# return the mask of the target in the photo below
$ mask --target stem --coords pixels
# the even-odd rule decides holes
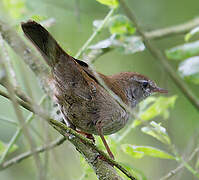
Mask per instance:
[[[158,59],[165,69],[168,74],[175,83],[187,98],[192,104],[195,108],[199,110],[199,102],[197,98],[190,89],[180,78],[176,73],[176,72],[168,62],[167,59],[161,51],[155,47],[153,45],[148,38],[147,38],[142,30],[138,24],[138,23],[133,13],[126,4],[125,1],[126,0],[119,0],[121,5],[123,8],[127,16],[132,22],[135,25],[137,32],[142,38],[145,45],[154,57],[156,59]]]
[[[0,121],[13,125],[16,126],[20,125],[18,123],[12,120],[2,117],[0,117]]]
[[[99,27],[96,29],[90,37],[80,49],[75,56],[75,58],[79,58],[82,54],[87,48],[92,41],[99,32],[100,34],[100,32],[104,26],[107,22],[114,12],[114,9],[112,8],[103,20]]]
[[[183,168],[185,164],[183,163],[181,163],[177,168],[171,171],[166,175],[163,177],[159,179],[161,180],[167,180],[174,176],[175,174]],[[199,152],[199,147],[195,148],[195,149],[190,156],[186,162],[188,163],[188,161],[191,161],[195,155]]]
[[[24,153],[17,156],[12,159],[5,162],[1,165],[0,170],[6,169],[6,168],[10,167],[10,166],[20,162],[21,161],[33,156],[33,154],[41,153],[47,151],[51,150],[53,148],[58,146],[62,144],[66,139],[66,138],[62,136],[60,137],[54,141],[47,145],[36,148],[34,151],[29,151]]]
[[[179,154],[178,156],[178,154],[176,151],[174,152],[176,155],[176,161],[180,162],[183,166],[187,168],[187,170],[188,170],[199,179],[199,173],[195,170],[184,160],[182,158]]]
[[[195,18],[185,23],[177,25],[167,27],[159,29],[151,30],[153,31],[144,32],[145,35],[147,39],[154,40],[160,39],[173,36],[176,35],[184,34],[188,32],[192,29],[199,25],[199,18]],[[112,47],[110,48],[94,49],[90,50],[88,54],[86,56],[89,60],[89,62],[93,64],[96,60],[99,57],[105,54],[114,50],[116,48]]]
[[[11,140],[10,140],[8,145],[6,149],[3,153],[0,160],[0,164],[2,164],[8,154],[8,153],[14,144],[15,144],[19,137],[22,132],[23,127],[30,123],[33,119],[34,118],[34,114],[32,112],[27,118],[25,121],[24,125],[18,128]],[[42,104],[44,101],[46,97],[46,95],[44,95],[41,99],[39,103],[40,104]]]

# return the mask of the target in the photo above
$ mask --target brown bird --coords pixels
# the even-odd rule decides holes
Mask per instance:
[[[72,128],[77,129],[88,134],[94,134],[100,136],[111,158],[115,158],[114,157],[108,145],[105,140],[104,135],[109,135],[115,133],[124,127],[129,118],[129,114],[103,87],[99,82],[86,63],[76,59],[67,54],[58,44],[48,31],[39,24],[34,21],[30,21],[21,24],[23,31],[27,37],[36,47],[40,52],[51,69],[55,88],[54,94],[56,98],[65,121]],[[130,72],[124,72],[114,75],[108,76],[98,73],[99,76],[112,91],[129,107],[133,108],[142,100],[156,92],[163,93],[167,93],[167,91],[159,87],[151,80],[141,74]]]

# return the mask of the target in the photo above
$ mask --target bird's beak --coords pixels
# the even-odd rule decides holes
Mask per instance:
[[[153,92],[164,93],[168,93],[168,90],[161,88],[158,87],[154,89]]]

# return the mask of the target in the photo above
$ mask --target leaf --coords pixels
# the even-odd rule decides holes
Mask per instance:
[[[141,158],[145,156],[145,155],[148,156],[159,158],[166,159],[174,159],[176,158],[166,152],[163,151],[153,147],[147,146],[137,146],[129,144],[124,144],[121,146],[123,151],[129,155],[134,158]]]
[[[118,0],[95,0],[104,5],[106,5],[112,8],[116,8],[120,5],[119,4]]]
[[[125,36],[122,40],[122,37],[119,42],[120,42],[120,46],[118,46],[120,51],[121,51],[125,54],[132,54],[138,52],[144,51],[145,50],[145,46],[139,37],[135,36]]]
[[[146,121],[151,119],[159,115],[162,115],[164,117],[165,110],[167,114],[168,113],[167,109],[174,106],[177,96],[172,96],[170,97],[158,97],[154,103],[145,110],[143,111],[145,112],[140,112],[139,116],[140,118],[141,119]]]
[[[139,104],[139,111],[137,117],[139,118],[135,120],[134,119],[132,127],[134,128],[138,126],[143,122],[141,121],[147,121],[160,115],[165,119],[166,119],[169,117],[169,113],[168,108],[172,108],[174,106],[177,96],[173,96],[169,97],[160,97],[156,98],[154,97],[150,97],[146,99]]]
[[[178,46],[174,47],[165,51],[166,55],[169,59],[176,60],[182,60],[199,54],[199,41],[194,41],[196,42],[188,43]]]
[[[112,34],[125,35],[123,34],[130,35],[134,34],[136,30],[132,23],[131,22],[126,16],[122,15],[118,14],[120,15],[116,15],[111,18],[108,24],[110,33]]]
[[[181,76],[182,77],[188,81],[196,84],[199,84],[199,56],[194,56],[196,57],[192,57],[187,59],[181,63],[179,65],[178,70]]]
[[[166,129],[159,124],[157,124],[157,123],[153,121],[150,123],[151,127],[143,127],[141,128],[142,132],[143,132],[157,139],[163,143],[166,144],[171,144],[170,138],[169,137],[166,131]]]
[[[3,154],[7,147],[7,144],[6,144],[1,141],[0,142],[0,156]],[[10,150],[9,153],[11,153],[17,150],[18,146],[14,144]]]
[[[199,34],[199,26],[198,26],[194,28],[190,31],[190,32],[185,35],[185,41],[188,42],[194,35]]]
[[[93,50],[109,48],[114,48],[120,50],[122,53],[127,54],[132,54],[136,52],[142,51],[146,48],[145,47],[143,43],[140,39],[139,37],[135,36],[123,36],[119,38],[116,37],[116,35],[112,35],[110,38],[103,40],[94,45],[89,46],[89,49],[95,49]]]

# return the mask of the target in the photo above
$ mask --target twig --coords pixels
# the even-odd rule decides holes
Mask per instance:
[[[107,22],[114,12],[114,9],[112,8],[101,23],[99,27],[97,28],[86,42],[82,47],[77,53],[75,56],[75,58],[77,58],[86,50],[88,46],[94,38],[102,29]]]
[[[142,30],[138,24],[136,19],[134,15],[127,5],[126,4],[124,0],[119,0],[122,7],[123,7],[124,11],[130,20],[132,21],[136,28],[137,32],[142,38],[145,45],[149,50],[151,53],[155,58],[155,59],[159,60],[165,69],[168,74],[171,78],[176,84],[179,88],[192,104],[195,108],[199,110],[199,102],[197,98],[190,89],[179,77],[168,62],[166,58],[162,52],[160,50],[153,46],[149,39],[147,38]]]
[[[185,164],[183,163],[181,164],[175,169],[171,170],[168,174],[161,178],[159,179],[162,180],[167,180],[174,176],[175,174],[183,168],[184,168]],[[190,156],[186,162],[188,163],[188,162],[192,160],[195,155],[199,152],[199,147],[197,147]]]
[[[34,108],[29,108],[32,110]],[[24,52],[23,50],[22,52]],[[21,52],[20,51],[20,53],[21,53]],[[30,57],[31,57],[31,56],[30,55]],[[32,60],[31,59],[31,61],[32,61]],[[34,61],[34,60],[33,59],[33,61]],[[43,71],[43,70],[42,69],[42,71]]]
[[[117,175],[116,171],[114,170],[113,165],[114,165],[127,175],[129,177],[134,180],[136,179],[126,170],[122,167],[116,162],[111,159],[110,158],[107,154],[100,150],[94,145],[92,141],[89,140],[75,131],[69,128],[65,125],[57,121],[50,118],[47,113],[43,112],[38,106],[32,104],[24,103],[23,101],[19,101],[22,105],[30,110],[44,119],[46,119],[51,126],[52,126],[63,135],[66,135],[69,141],[74,144],[78,151],[84,155],[86,159],[95,171],[95,172],[99,178],[99,179],[103,179],[107,178],[108,175],[110,179],[121,179],[121,177]],[[15,50],[18,50],[20,55],[23,55],[20,51],[25,52],[24,47],[26,50],[26,47],[21,46],[19,51],[16,46],[11,46],[16,43],[11,41],[14,40],[8,35],[12,36],[14,34],[10,28],[7,35],[6,32],[8,31],[3,31],[5,36],[4,37],[8,42],[12,48],[15,48]],[[32,69],[36,75],[40,78],[45,78],[48,74],[47,70],[44,72],[42,68],[36,64],[37,68],[32,67]],[[29,58],[31,59],[25,57],[25,61],[30,67],[34,62],[35,64],[34,59]],[[106,161],[103,160],[99,158],[97,158],[99,154],[100,154],[105,157]],[[0,23],[0,32],[1,30],[1,21]],[[6,27],[5,23],[4,25],[3,23],[4,27]],[[37,71],[43,71],[41,72],[36,73],[38,72]],[[1,93],[3,94],[5,95],[5,93]],[[4,96],[8,97],[9,99],[9,96]]]
[[[13,66],[13,65],[9,56],[6,48],[4,44],[3,45],[2,47],[1,45],[2,51],[4,54],[5,61],[6,63],[5,62],[6,68],[8,69],[10,76],[11,74],[12,79],[12,83],[15,88],[16,86],[17,88],[18,84],[15,72]],[[3,41],[2,38],[1,36],[1,41]]]
[[[62,144],[66,139],[65,137],[59,137],[59,138],[47,145],[36,148],[35,150],[26,152],[15,157],[14,158],[3,163],[0,168],[1,168],[1,170],[5,169],[17,163],[21,162],[21,161],[26,159],[32,156],[33,156],[33,154],[41,153],[47,151],[51,150],[51,149],[56,147]]]
[[[93,141],[92,141],[78,133],[74,130],[68,127],[64,124],[51,118],[40,108],[39,112],[38,109],[35,104],[34,107],[29,108],[34,112],[34,113],[47,120],[51,125],[52,126],[63,135],[67,137],[69,141],[73,141],[71,140],[76,137],[77,138],[81,140],[84,144],[88,145],[97,152],[105,158],[110,164],[115,166],[116,167],[120,170],[130,178],[133,180],[135,180],[135,179],[128,171],[115,161],[111,159],[108,155],[93,144]],[[34,108],[35,107],[37,108]],[[67,135],[68,134],[70,135]]]
[[[24,124],[25,120],[22,113],[18,103],[14,92],[14,88],[10,81],[8,77],[8,72],[5,65],[3,61],[3,57],[1,55],[0,58],[0,65],[3,71],[4,69],[5,73],[5,76],[3,80],[9,94],[12,101],[12,104],[18,121],[19,121],[21,127]],[[34,149],[35,145],[35,144],[32,137],[31,136],[29,130],[25,127],[24,126],[23,131],[24,133],[28,143],[29,143],[31,151]],[[40,157],[36,154],[32,157],[34,157],[35,163],[39,173],[39,179],[42,179],[42,167]],[[2,164],[9,151],[10,148],[7,148],[3,153],[0,160],[0,164]],[[4,54],[4,48],[3,50],[4,45],[4,41],[2,38],[1,33],[0,35],[0,45],[2,54]]]
[[[23,127],[30,123],[33,119],[34,118],[34,114],[32,112],[27,118],[25,121],[24,125],[18,128],[17,130],[10,141],[9,142],[9,143],[6,149],[1,157],[2,162],[3,161],[7,155],[7,154],[11,148],[17,140],[22,132]],[[43,97],[39,103],[40,104],[43,102],[46,96],[43,96]],[[21,105],[20,102],[19,104]],[[1,96],[1,92],[0,94]]]
[[[197,18],[199,17],[195,18],[185,23],[173,26],[168,27],[155,30],[148,32],[146,32],[144,33],[146,38],[149,39],[157,39],[164,38],[170,36],[182,34],[184,34],[188,32],[192,29],[197,26],[199,26],[199,18]]]
[[[156,40],[164,38],[169,37],[176,35],[184,34],[188,32],[192,29],[197,26],[199,26],[199,18],[195,18],[185,23],[173,26],[171,26],[163,28],[153,30],[148,32],[144,32],[145,37],[148,39],[152,40]],[[89,61],[93,63],[97,58],[109,52],[110,52],[115,49],[113,46],[112,48],[96,49],[90,50],[88,54],[86,56],[89,60]],[[84,59],[86,59],[85,57]]]
[[[0,121],[11,124],[11,125],[18,126],[18,123],[16,122],[3,117],[0,117]]]
[[[195,96],[184,83],[178,76],[167,61],[166,57],[155,47],[150,42],[145,35],[138,24],[138,23],[133,13],[126,4],[125,1],[126,0],[119,0],[120,3],[126,14],[135,26],[138,33],[142,38],[144,42],[146,47],[150,50],[151,54],[157,59],[159,59],[162,64],[167,72],[175,83],[181,89],[184,94],[195,107],[195,108],[199,109],[199,102]],[[179,157],[175,159],[183,163],[186,168],[192,173],[198,177],[199,177],[199,175],[197,171],[196,171]]]
[[[37,58],[39,57],[34,53],[34,51],[29,48],[28,47],[16,32],[12,30],[12,27],[8,26],[6,23],[1,20],[0,21],[0,31],[2,35],[3,38],[15,52],[15,53],[21,57],[24,61],[31,69],[37,76],[39,80],[42,84],[44,86],[46,82],[47,77],[49,73],[47,66],[45,66],[43,62]],[[48,90],[47,86],[45,90]]]
[[[22,107],[31,112],[33,111],[31,106],[26,102],[23,101],[19,99],[17,99],[17,103],[21,105]],[[10,100],[11,100],[10,96],[6,93],[1,90],[0,91],[0,96],[1,96]]]

